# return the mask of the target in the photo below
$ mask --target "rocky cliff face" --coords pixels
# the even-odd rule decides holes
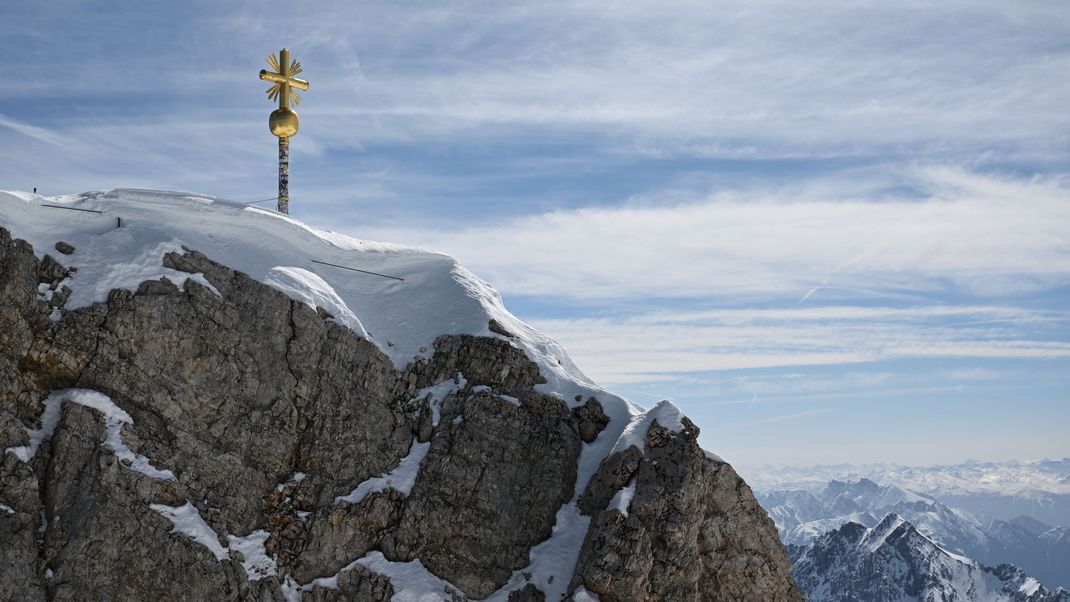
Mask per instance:
[[[0,600],[384,600],[419,586],[445,600],[486,599],[535,601],[560,598],[611,601],[696,600],[801,600],[772,523],[730,465],[709,457],[696,445],[697,429],[685,419],[678,430],[653,422],[635,443],[606,457],[569,514],[581,452],[610,422],[595,396],[572,405],[536,390],[541,372],[499,325],[500,337],[441,336],[430,355],[399,371],[380,349],[328,315],[191,250],[159,257],[166,267],[204,277],[145,281],[134,291],[114,289],[106,302],[65,310],[68,271],[78,268],[78,253],[44,257],[0,227],[0,450]],[[556,528],[585,530],[579,558],[544,546]],[[541,567],[562,564],[554,588],[530,575],[536,559]]]

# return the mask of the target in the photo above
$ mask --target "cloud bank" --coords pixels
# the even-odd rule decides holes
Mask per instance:
[[[794,299],[811,303],[820,300],[963,292],[987,298],[1034,293],[1070,283],[1070,245],[1065,233],[1070,220],[1070,189],[1060,180],[1000,179],[958,169],[924,169],[909,176],[914,189],[909,198],[874,190],[865,195],[838,197],[833,182],[820,182],[794,190],[758,190],[716,192],[698,201],[664,204],[645,198],[626,206],[558,211],[496,223],[445,230],[380,229],[369,232],[373,237],[421,243],[454,254],[508,294],[561,296],[576,299],[605,299],[637,297],[700,298],[733,303]]]

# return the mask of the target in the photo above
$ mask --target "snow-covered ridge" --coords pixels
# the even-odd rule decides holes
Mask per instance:
[[[339,321],[375,343],[402,369],[416,357],[431,355],[435,338],[446,333],[501,337],[488,328],[492,318],[513,336],[509,339],[538,363],[547,382],[540,390],[572,402],[576,394],[605,393],[578,369],[560,345],[507,312],[497,291],[445,254],[395,244],[365,241],[305,224],[289,216],[249,205],[192,193],[126,189],[52,197],[20,192],[0,192],[0,225],[31,243],[39,257],[51,252],[56,240],[73,244],[77,251],[61,262],[79,267],[68,284],[73,291],[65,306],[70,310],[105,300],[111,288],[134,289],[141,281],[166,277],[180,286],[190,275],[161,266],[163,253],[194,249],[308,304],[324,307]],[[369,271],[394,277],[385,278],[344,268]],[[639,413],[638,408],[629,408],[628,415]]]

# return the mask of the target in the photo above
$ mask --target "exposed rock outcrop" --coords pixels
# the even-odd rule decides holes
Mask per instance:
[[[442,336],[432,354],[399,371],[380,349],[326,314],[193,251],[160,257],[165,266],[205,278],[145,281],[135,291],[113,290],[105,303],[64,310],[64,281],[72,270],[48,255],[39,260],[29,246],[0,228],[0,450],[0,573],[0,600],[388,600],[397,586],[366,560],[373,555],[398,567],[421,567],[443,582],[442,599],[544,600],[535,584],[519,582],[534,546],[550,537],[560,509],[574,497],[580,453],[610,422],[595,397],[575,408],[536,390],[540,369],[503,333],[498,337]],[[707,457],[696,443],[697,429],[686,421],[681,431],[651,426],[642,450],[633,447],[606,458],[578,502],[591,523],[569,589],[582,587],[604,600],[800,600],[772,523],[728,464]],[[68,388],[100,392],[114,407],[63,397]],[[626,487],[635,492],[628,506],[610,507]],[[450,386],[439,397],[423,392],[442,383]]]
[[[782,579],[783,571],[790,570],[782,556],[770,554],[777,542],[774,524],[756,502],[750,490],[728,464],[708,458],[695,442],[699,430],[685,418],[685,429],[675,433],[654,423],[647,432],[644,453],[632,446],[607,458],[579,501],[581,509],[595,516],[586,538],[574,580],[605,601],[690,600],[750,600],[758,591],[769,600],[801,599],[790,580]],[[634,493],[627,510],[608,508],[610,491],[618,491],[631,480]]]

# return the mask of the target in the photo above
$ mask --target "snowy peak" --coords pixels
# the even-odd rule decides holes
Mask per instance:
[[[970,513],[896,485],[881,485],[870,479],[859,479],[854,481],[834,480],[823,486],[805,490],[778,491],[758,495],[778,527],[783,542],[789,545],[804,546],[850,522],[873,529],[867,536],[871,547],[878,548],[887,542],[910,538],[903,521],[920,534],[956,557],[975,560],[992,567],[1008,563],[1020,567],[1033,578],[1049,587],[1067,586],[1070,578],[1070,529],[1050,526],[1027,516],[1011,522],[979,518]]]
[[[759,495],[786,543],[806,543],[815,536],[851,520],[869,526],[875,526],[876,517],[882,517],[890,512],[901,515],[912,521],[926,534],[949,532],[959,533],[956,537],[977,538],[976,529],[969,517],[961,517],[935,500],[895,485],[882,485],[864,478],[856,481],[833,480],[823,487],[813,490],[778,491]],[[948,522],[955,523],[954,528],[943,528]],[[958,525],[965,521],[967,526]],[[953,548],[957,542],[950,542]]]
[[[869,527],[876,526],[880,519],[867,512],[857,512],[828,519],[817,519],[800,524],[782,533],[782,541],[789,543],[804,544],[829,531],[835,530],[845,524],[854,523]]]
[[[838,496],[845,493],[849,493],[855,496],[876,492],[881,487],[875,482],[866,478],[861,478],[854,482],[848,482],[837,480],[831,480],[825,488],[825,495],[831,497]]]
[[[860,543],[860,545],[874,551],[880,547],[887,544],[890,538],[894,541],[899,538],[911,535],[916,530],[904,519],[893,513],[889,513],[874,527],[868,531]]]
[[[951,553],[922,534],[903,518],[889,513],[872,530],[852,521],[819,537],[807,546],[790,546],[796,580],[811,602],[862,600],[869,602],[899,602],[939,600],[969,602],[1066,602],[1070,595],[1061,589],[1052,593],[1012,564],[991,568],[966,557]]]

